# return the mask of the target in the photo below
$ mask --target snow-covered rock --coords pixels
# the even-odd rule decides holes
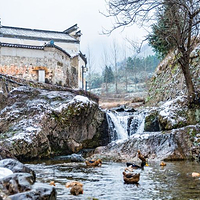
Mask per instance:
[[[153,131],[170,130],[183,127],[189,125],[194,125],[200,122],[200,109],[198,106],[194,108],[192,108],[188,107],[187,100],[186,96],[179,96],[174,99],[169,101],[167,101],[159,106],[160,107],[155,107],[151,108],[146,116],[145,123],[145,131]]]
[[[0,112],[0,143],[14,155],[19,159],[28,159],[42,157],[46,157],[54,155],[67,154],[75,153],[84,148],[93,148],[100,145],[104,145],[108,143],[106,132],[106,122],[105,113],[99,108],[97,103],[84,96],[67,91],[50,91],[28,87],[22,86],[11,90],[3,102],[2,101]]]
[[[10,175],[14,173],[10,170],[10,169],[2,167],[0,167],[0,179]]]

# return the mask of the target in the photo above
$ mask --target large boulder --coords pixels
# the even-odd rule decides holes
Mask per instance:
[[[76,153],[77,152],[84,148],[94,148],[101,145],[106,145],[108,142],[108,136],[106,131],[107,124],[105,114],[99,107],[97,103],[83,96],[67,91],[49,91],[22,86],[13,90],[7,95],[6,99],[3,103],[0,112],[0,146],[1,146],[9,151],[20,160],[25,159],[40,158],[55,155]]]
[[[181,128],[166,131],[158,132],[145,132],[142,134],[137,134],[133,135],[130,139],[121,143],[112,143],[106,146],[102,147],[97,147],[93,156],[93,157],[97,157],[106,160],[119,161],[126,162],[137,161],[137,151],[140,150],[142,154],[148,156],[148,160],[176,160],[199,159],[200,151],[200,145],[199,147],[200,141],[200,125],[192,125]]]
[[[179,128],[184,127],[190,125],[194,125],[198,123],[200,123],[200,108],[197,104],[197,106],[192,108],[188,107],[187,99],[185,96],[181,96],[174,99],[175,100],[168,101],[164,103],[159,107],[157,107],[151,108],[145,118],[145,125],[144,130],[149,132],[170,130]]]

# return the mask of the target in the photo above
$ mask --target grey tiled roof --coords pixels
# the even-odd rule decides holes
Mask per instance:
[[[0,41],[0,46],[3,47],[9,47],[20,48],[31,49],[44,50],[44,47],[52,47],[57,49],[61,51],[70,57],[71,57],[71,55],[63,49],[60,47],[56,45],[53,45],[47,44],[43,46],[26,45],[19,44],[5,43],[1,43]]]
[[[8,47],[21,48],[36,49],[43,50],[44,48],[44,46],[40,46],[26,45],[17,44],[7,43],[1,43],[0,41],[0,46],[4,47]]]
[[[2,26],[0,29],[0,37],[11,37],[18,38],[31,39],[46,40],[50,40],[68,42],[73,42],[78,43],[80,42],[67,34],[67,33],[55,31],[42,30],[34,29],[20,28],[16,27]]]

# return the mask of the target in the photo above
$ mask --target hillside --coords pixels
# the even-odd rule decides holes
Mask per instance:
[[[151,79],[148,84],[148,95],[146,100],[146,104],[150,106],[154,105],[159,105],[159,103],[164,102],[168,100],[171,100],[179,96],[186,95],[187,95],[186,85],[185,82],[183,74],[179,65],[177,61],[176,60],[175,56],[172,51],[166,57],[158,66],[156,70],[155,74]],[[200,94],[200,44],[199,42],[197,46],[196,44],[196,48],[192,51],[191,56],[190,68],[194,85],[196,91],[198,95],[199,98]]]

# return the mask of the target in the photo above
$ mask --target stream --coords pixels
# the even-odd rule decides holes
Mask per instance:
[[[101,167],[87,167],[84,162],[71,162],[61,159],[63,160],[54,160],[38,161],[27,163],[25,164],[36,172],[37,182],[40,182],[48,184],[52,181],[54,181],[56,185],[57,197],[58,200],[75,199],[90,200],[128,200],[132,199],[135,200],[161,200],[170,199],[185,200],[200,199],[200,177],[192,177],[192,172],[196,172],[200,173],[200,163],[196,162],[183,161],[169,162],[168,161],[166,167],[161,167],[159,162],[150,162],[148,167],[145,167],[144,170],[135,170],[135,172],[140,173],[140,179],[138,184],[124,184],[122,172],[126,166],[126,163],[104,162]],[[143,133],[144,123],[144,113],[128,113],[128,114],[113,112],[108,112],[107,119],[109,124],[110,138],[111,142],[121,142],[129,138],[134,135]],[[71,181],[80,181],[83,185],[83,189],[84,193],[78,196],[70,195],[70,188],[66,188],[65,184]],[[139,159],[136,164],[140,165]]]
[[[188,162],[184,161],[174,162],[167,162],[166,167],[160,167],[159,162],[152,162],[143,170],[135,170],[141,173],[139,184],[124,184],[122,173],[126,166],[125,163],[119,163],[107,162],[103,163],[101,167],[86,167],[85,162],[77,163],[68,163],[62,160],[63,161],[49,161],[38,163],[27,163],[26,165],[31,168],[36,172],[37,182],[40,182],[49,184],[51,180],[55,181],[57,194],[57,200],[76,199],[84,199],[121,200],[127,200],[134,199],[132,200],[169,199],[187,200],[190,199],[200,199],[200,178],[192,177],[192,172],[200,172],[200,164],[195,162]],[[84,193],[78,196],[70,195],[70,188],[66,188],[65,184],[70,181],[80,181],[83,185]]]

